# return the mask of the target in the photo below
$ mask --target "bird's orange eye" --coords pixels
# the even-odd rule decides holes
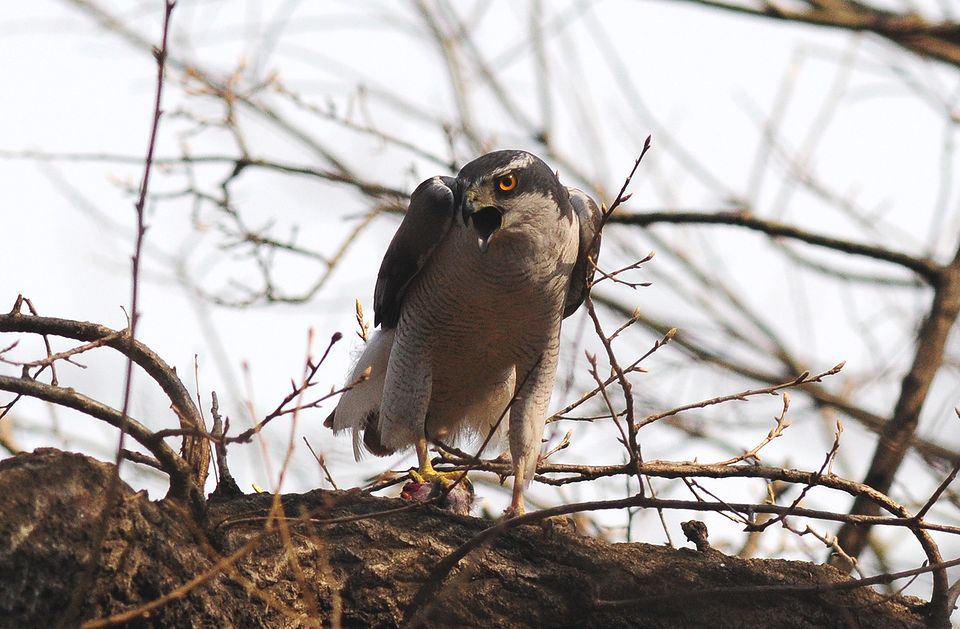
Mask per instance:
[[[507,192],[511,191],[516,188],[518,182],[516,176],[512,173],[500,177],[497,179],[497,183],[500,190]]]

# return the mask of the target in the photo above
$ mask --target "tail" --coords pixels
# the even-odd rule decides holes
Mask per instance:
[[[367,343],[355,366],[348,375],[346,386],[353,386],[342,395],[335,409],[324,423],[337,434],[347,429],[352,429],[354,455],[358,461],[362,456],[361,439],[368,450],[378,456],[384,456],[393,452],[380,443],[378,426],[380,409],[387,366],[395,335],[394,329],[377,331]],[[363,380],[363,375],[369,369],[367,377]]]

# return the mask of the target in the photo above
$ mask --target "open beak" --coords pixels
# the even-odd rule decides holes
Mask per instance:
[[[501,227],[503,215],[499,208],[492,206],[475,207],[470,201],[465,201],[462,211],[464,223],[472,227],[477,236],[478,247],[481,253],[486,253],[489,247],[490,240],[495,232]]]

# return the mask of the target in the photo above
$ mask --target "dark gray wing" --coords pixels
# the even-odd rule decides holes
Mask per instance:
[[[404,296],[413,279],[422,268],[451,226],[455,212],[455,197],[456,179],[449,177],[433,177],[420,184],[411,196],[409,207],[383,258],[375,289],[374,301],[375,325],[382,325],[382,329],[389,329],[397,326]]]
[[[564,319],[574,313],[585,300],[589,284],[593,279],[595,268],[588,260],[589,256],[595,263],[599,254],[601,238],[599,232],[602,220],[602,212],[593,199],[579,189],[568,187],[570,201],[579,219],[579,252],[571,276],[563,314]]]

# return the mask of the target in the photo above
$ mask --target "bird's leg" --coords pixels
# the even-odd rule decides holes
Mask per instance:
[[[524,515],[525,511],[525,506],[523,493],[525,464],[521,462],[520,464],[514,466],[514,481],[512,489],[512,497],[511,504],[504,513],[504,518],[510,518]]]
[[[416,440],[415,445],[418,461],[418,468],[409,470],[409,475],[415,482],[422,483],[429,483],[437,479],[446,486],[450,485],[458,479],[464,473],[458,471],[450,472],[439,472],[433,467],[428,450],[428,442],[426,435],[422,435]]]
[[[559,326],[554,336],[550,339],[544,352],[534,361],[526,365],[516,365],[518,388],[511,405],[509,417],[509,442],[514,478],[511,505],[504,513],[505,517],[516,517],[524,514],[524,486],[534,478],[541,449],[541,441],[545,424],[546,414],[555,377],[559,345]]]
[[[428,443],[425,435],[421,435],[416,441],[415,445],[418,461],[418,469],[410,469],[410,474],[413,479],[418,482],[424,482],[435,477],[436,473],[429,456],[428,447]]]

